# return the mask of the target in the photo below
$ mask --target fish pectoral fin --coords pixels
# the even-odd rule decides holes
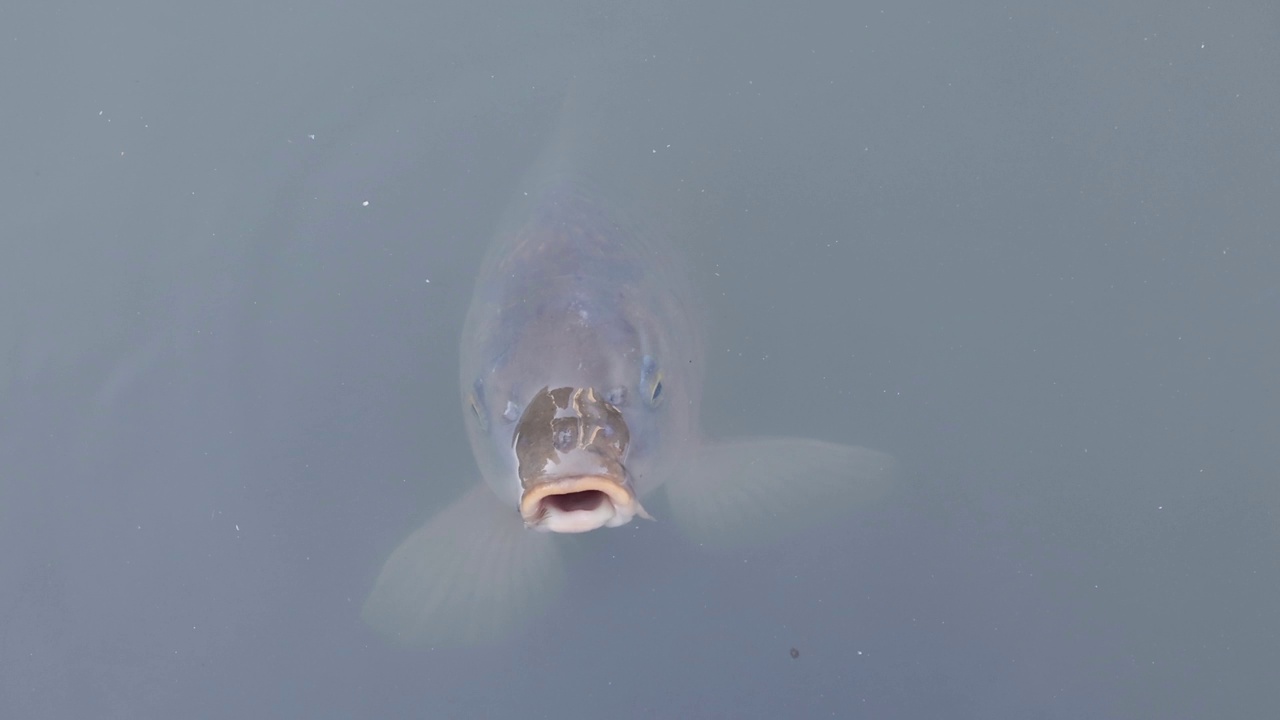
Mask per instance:
[[[684,470],[666,484],[671,514],[694,540],[709,546],[728,546],[769,542],[797,527],[826,522],[876,500],[891,487],[897,464],[890,455],[867,448],[799,438],[753,438],[713,442],[702,446]]]
[[[462,645],[490,641],[546,609],[562,581],[563,569],[552,535],[527,530],[513,508],[504,507],[481,482],[476,487],[415,530],[388,556],[362,609],[362,618],[376,631],[398,644],[416,646],[429,644]]]

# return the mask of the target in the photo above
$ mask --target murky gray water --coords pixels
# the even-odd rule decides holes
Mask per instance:
[[[1280,701],[1278,398],[1280,248],[1276,13],[1268,6],[1093,2],[1025,12],[1000,5],[913,4],[808,10],[685,4],[290,5],[266,2],[187,9],[153,4],[10,10],[0,35],[0,642],[0,717],[132,717],[1265,717]],[[796,435],[881,448],[902,464],[897,487],[876,504],[769,545],[704,553],[662,519],[576,538],[564,594],[553,610],[498,643],[471,649],[395,649],[360,623],[359,609],[387,555],[414,527],[477,481],[457,399],[457,346],[472,283],[499,216],[552,133],[565,92],[577,83],[613,141],[595,161],[625,206],[676,235],[709,316],[706,425],[728,435]]]

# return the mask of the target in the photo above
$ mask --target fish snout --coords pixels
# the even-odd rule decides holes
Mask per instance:
[[[574,533],[624,525],[636,516],[650,519],[635,495],[624,463],[629,442],[629,431],[623,414],[593,389],[565,387],[550,389],[544,387],[531,400],[517,423],[513,439],[522,491],[519,507],[526,526],[540,531]]]

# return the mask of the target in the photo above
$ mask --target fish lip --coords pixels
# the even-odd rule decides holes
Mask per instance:
[[[627,524],[636,516],[646,519],[653,519],[644,509],[627,481],[611,475],[590,474],[562,477],[554,476],[539,478],[532,482],[522,495],[519,508],[526,527],[543,532],[580,533],[604,527],[617,527]],[[600,493],[595,506],[576,508],[566,508],[556,503],[554,498],[580,493]]]

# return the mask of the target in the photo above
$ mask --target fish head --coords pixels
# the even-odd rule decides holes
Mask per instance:
[[[472,447],[486,480],[499,496],[515,503],[526,526],[548,532],[580,532],[623,525],[637,516],[649,518],[638,500],[660,450],[670,407],[665,401],[662,369],[654,354],[663,346],[661,334],[644,319],[613,311],[589,309],[586,297],[566,298],[560,311],[549,304],[463,395]]]
[[[463,366],[480,369],[463,386],[464,406],[472,448],[485,480],[500,498],[516,506],[526,526],[539,531],[573,533],[628,524],[634,517],[649,518],[638,498],[653,487],[661,476],[657,466],[670,455],[672,431],[683,423],[671,400],[661,359],[670,351],[670,336],[659,321],[644,312],[645,305],[632,302],[627,288],[579,280],[571,287],[550,279],[546,285],[525,292],[531,306],[502,307],[474,322],[471,342],[480,359]],[[508,322],[518,314],[520,323]]]

